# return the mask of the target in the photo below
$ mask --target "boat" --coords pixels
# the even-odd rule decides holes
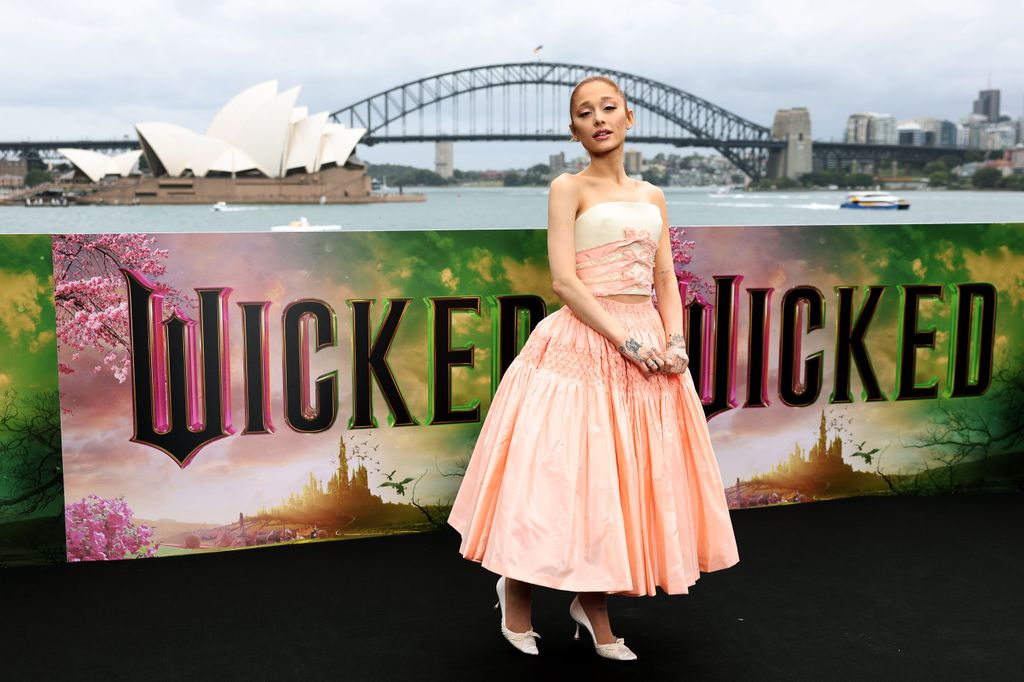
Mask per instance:
[[[227,203],[224,201],[217,201],[213,206],[210,211],[223,211],[227,209]]]
[[[846,199],[839,208],[869,209],[881,209],[904,210],[909,209],[910,205],[909,201],[884,192],[861,192],[848,194]]]

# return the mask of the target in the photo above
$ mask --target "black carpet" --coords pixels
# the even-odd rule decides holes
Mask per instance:
[[[3,598],[0,679],[192,680],[269,679],[407,680],[575,679],[710,680],[1020,680],[1024,633],[1024,593],[1019,576],[1024,560],[1024,494],[917,498],[858,498],[732,512],[742,561],[731,569],[703,576],[687,595],[608,599],[613,628],[639,656],[633,663],[597,658],[585,633],[576,641],[567,611],[571,593],[535,587],[533,625],[541,635],[538,658],[517,652],[500,636],[492,573],[459,556],[456,531],[168,558],[0,571]]]

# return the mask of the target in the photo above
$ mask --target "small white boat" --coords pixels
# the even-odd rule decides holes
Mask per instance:
[[[227,203],[224,201],[217,201],[213,206],[210,211],[223,211],[227,209]]]
[[[846,199],[839,208],[867,209],[881,209],[904,210],[909,209],[910,205],[908,201],[884,192],[861,192],[848,194]]]

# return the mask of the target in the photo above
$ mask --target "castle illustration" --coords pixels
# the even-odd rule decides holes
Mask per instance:
[[[829,441],[824,411],[822,411],[820,421],[818,440],[813,443],[809,450],[804,451],[797,442],[788,458],[772,467],[771,473],[775,474],[788,473],[803,473],[816,472],[833,474],[843,472],[853,473],[853,466],[843,461],[843,444],[841,438],[837,435]]]
[[[347,448],[343,437],[339,441],[337,460],[338,466],[326,483],[320,480],[311,472],[301,491],[293,493],[286,499],[283,505],[266,509],[260,509],[258,516],[264,516],[298,511],[323,514],[329,510],[339,511],[364,510],[369,507],[383,506],[383,498],[370,492],[367,468],[361,463],[350,473]]]
[[[368,484],[368,472],[365,466],[360,462],[350,477],[345,443],[343,438],[339,438],[338,467],[327,483],[326,494],[334,499],[343,506],[361,506],[369,504],[382,504],[381,496],[371,494]],[[311,474],[311,481],[317,480]]]

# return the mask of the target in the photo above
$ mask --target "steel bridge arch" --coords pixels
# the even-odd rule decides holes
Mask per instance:
[[[615,79],[624,92],[631,106],[636,104],[691,133],[693,138],[630,138],[636,141],[656,141],[714,148],[754,179],[761,178],[768,149],[785,145],[771,139],[771,130],[690,93],[651,79],[621,71],[584,65],[535,61],[477,66],[429,76],[399,85],[361,100],[329,114],[332,121],[368,130],[360,142],[368,145],[390,141],[424,141],[428,139],[490,139],[565,140],[565,135],[514,133],[480,135],[410,136],[395,137],[377,134],[388,126],[426,107],[479,90],[526,84],[573,86],[588,75],[601,74]]]

